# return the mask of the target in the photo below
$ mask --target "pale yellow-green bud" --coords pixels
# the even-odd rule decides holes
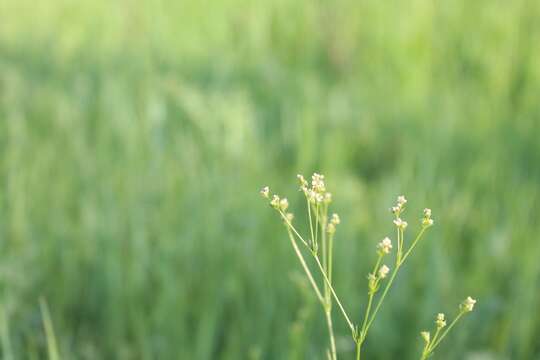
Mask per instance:
[[[398,218],[393,221],[397,228],[404,230],[408,225],[408,223],[407,222],[402,220],[401,218]]]
[[[280,199],[278,195],[273,195],[273,197],[271,201],[270,200],[270,205],[277,210],[281,209],[280,208]]]
[[[428,343],[430,342],[430,333],[427,331],[423,331],[420,333],[425,342]]]
[[[281,210],[282,211],[286,211],[289,206],[288,200],[285,198],[284,198],[280,200],[279,206]]]
[[[387,237],[385,237],[377,246],[378,251],[382,254],[389,254],[391,249],[392,249],[392,245],[391,240]]]
[[[269,196],[270,190],[268,186],[265,186],[260,192],[261,196],[263,196],[265,198],[269,198]]]
[[[382,279],[386,278],[386,277],[389,273],[390,269],[386,265],[382,265],[380,269],[379,270],[379,277]]]
[[[441,329],[445,327],[446,325],[445,315],[443,313],[439,313],[436,318],[436,320],[435,322],[438,329]]]
[[[475,305],[477,301],[469,296],[469,297],[466,298],[460,306],[461,309],[466,312],[470,312],[473,311],[474,305]]]

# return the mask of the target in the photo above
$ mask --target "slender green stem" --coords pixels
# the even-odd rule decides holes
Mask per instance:
[[[464,311],[460,311],[460,312],[457,316],[452,322],[446,329],[442,334],[438,340],[434,343],[432,342],[433,345],[429,347],[429,352],[432,352],[440,343],[452,328],[457,322],[465,313]]]
[[[317,264],[323,276],[324,280],[328,285],[330,290],[344,317],[348,325],[352,332],[354,332],[354,327],[351,321],[339,299],[332,286],[328,278],[316,253],[312,251],[312,255],[316,261]],[[283,214],[282,215],[289,226],[293,231],[304,243],[307,247],[307,244],[298,233],[294,227]]]
[[[427,348],[428,352],[427,352],[426,356],[429,354],[430,346],[435,343],[438,338],[438,337],[440,334],[441,328],[437,328],[437,329],[434,336],[431,340]]]
[[[310,225],[311,241],[312,247],[315,248],[316,248],[314,234],[312,218],[311,211],[311,205],[309,201],[309,199],[307,199],[308,216]]]
[[[301,241],[305,246],[309,248],[309,245],[304,239],[298,232],[292,224],[288,219],[284,213],[280,210],[278,210],[281,216],[284,220],[285,222],[288,226]]]
[[[309,280],[315,292],[318,299],[324,307],[324,300],[322,295],[313,277],[311,272],[308,267],[302,254],[299,248],[298,247],[293,235],[290,229],[290,227],[288,227],[288,233],[291,243],[296,254]]]
[[[402,247],[402,243],[400,239],[400,233],[401,233],[399,228],[397,228],[397,251],[396,260],[396,264],[399,264],[401,261]]]
[[[420,360],[426,360],[429,354],[428,352],[428,348],[429,344],[426,344],[424,347]]]
[[[323,211],[323,215],[320,222],[321,230],[322,254],[322,260],[324,271],[329,275],[328,262],[329,264],[329,247],[328,240],[326,234],[326,222],[327,220],[324,214],[324,209]],[[325,298],[327,302],[327,306],[330,306],[331,299],[328,287],[325,281],[324,286],[324,290]],[[329,276],[329,277],[331,283],[331,277]]]
[[[402,264],[409,255],[414,248],[424,233],[427,228],[423,226],[419,233],[401,260],[401,262]]]
[[[327,276],[324,271],[321,263],[317,255],[313,253],[313,256],[319,268],[320,269],[324,279],[327,283],[331,292],[347,323],[353,334],[355,330],[354,326],[346,312],[338,297]]]
[[[330,282],[332,282],[333,258],[333,241],[334,237],[333,234],[329,234],[331,235],[328,237],[328,276],[330,280]]]
[[[325,311],[328,330],[329,332],[330,341],[331,355],[331,359],[333,360],[337,360],[337,355],[335,339],[334,335],[332,318],[330,310],[326,310],[328,311]]]
[[[318,241],[318,237],[319,221],[319,204],[318,202],[315,208],[315,243],[319,242]]]
[[[368,303],[364,317],[363,324],[362,326],[360,335],[361,335],[362,342],[366,335],[365,332],[373,300],[375,293],[376,292],[371,289],[369,291],[368,299]],[[373,270],[372,274],[374,275],[376,274],[382,260],[383,255],[381,254],[380,254],[376,263]]]
[[[377,314],[395,278],[401,265],[397,265],[392,273],[392,274],[380,298],[368,323],[365,332],[367,333]]]

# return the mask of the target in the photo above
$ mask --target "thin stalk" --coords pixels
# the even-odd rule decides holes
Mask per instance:
[[[431,352],[435,349],[448,333],[457,322],[465,313],[464,311],[460,311],[460,312],[457,316],[452,322],[446,329],[442,334],[438,340],[429,348],[430,353]]]
[[[352,333],[353,331],[353,334],[355,330],[354,326],[346,312],[338,297],[327,276],[324,271],[321,263],[318,257],[314,253],[313,256],[320,270],[323,275],[324,280],[326,281],[332,294],[346,321]]]
[[[326,234],[326,222],[327,220],[323,209],[323,214],[320,222],[321,230],[322,254],[322,260],[324,271],[329,275],[328,262],[329,264],[329,247],[328,240]],[[331,299],[328,287],[325,281],[324,288],[325,298],[327,302],[327,306],[329,306]],[[329,276],[329,277],[331,283],[331,277]]]
[[[315,248],[315,240],[314,235],[312,218],[311,211],[311,205],[309,201],[309,199],[307,199],[308,216],[310,225],[311,241],[312,247]]]
[[[361,331],[361,335],[362,343],[365,336],[365,332],[373,300],[373,298],[375,294],[375,292],[370,290],[369,293],[368,303],[364,317],[363,325],[362,326]],[[383,255],[379,255],[378,259],[374,267],[372,274],[375,275],[382,260]]]
[[[402,264],[409,255],[416,245],[424,233],[427,228],[423,226],[421,230],[413,242],[410,247],[401,260],[401,262]]]
[[[380,299],[379,300],[371,318],[367,325],[366,332],[369,328],[374,320],[377,313],[384,300],[387,293],[391,286],[400,267],[404,264],[405,260],[410,254],[412,250],[416,245],[424,233],[427,227],[423,227],[410,247],[402,258],[401,257],[399,252],[401,249],[399,250],[397,255],[398,259],[396,262],[396,266],[386,286]],[[399,235],[398,243],[399,245],[399,241],[403,242],[403,231],[398,231],[398,237]]]
[[[377,314],[394,280],[401,265],[397,265],[392,273],[392,274],[375,308],[370,320],[369,321],[365,331],[367,333]]]
[[[431,340],[427,347],[428,353],[425,355],[428,355],[429,354],[430,346],[435,343],[438,338],[438,337],[440,334],[441,328],[437,328],[437,329],[434,336]]]
[[[285,214],[280,210],[278,210],[285,222],[288,226],[301,241],[305,246],[309,248],[309,246],[308,244],[298,232],[292,224],[287,218]]]
[[[316,261],[317,264],[322,274],[325,281],[328,285],[330,290],[344,317],[348,325],[352,332],[354,332],[354,327],[350,319],[341,303],[330,282],[327,276],[317,255],[312,250],[312,255]],[[287,223],[296,235],[302,240],[303,240],[294,227],[286,218],[283,213],[282,215]],[[307,247],[307,242],[303,241],[306,245]]]
[[[337,360],[337,354],[333,326],[331,307],[332,300],[328,285],[325,281],[324,284],[325,310],[326,319],[330,341],[330,348],[331,350],[329,356],[331,360]],[[327,205],[324,205],[322,211],[321,217],[319,222],[319,217],[317,215],[317,220],[319,223],[321,228],[322,253],[323,261],[323,267],[331,282],[332,280],[330,275],[328,266],[331,261],[331,254],[328,240],[326,232],[327,218],[326,214],[327,210]],[[318,208],[316,212],[320,212]]]
[[[336,344],[334,335],[332,318],[330,310],[326,310],[328,311],[325,311],[327,324],[329,332],[330,341],[331,353],[331,359],[333,360],[337,360],[337,357]]]
[[[290,229],[290,227],[288,227],[288,233],[291,243],[296,254],[309,280],[315,292],[318,299],[324,307],[324,300],[320,291],[312,275],[311,271],[310,271],[300,250],[298,247],[293,235]]]
[[[318,241],[318,237],[319,221],[319,204],[318,202],[315,208],[315,228],[315,243],[319,242]]]

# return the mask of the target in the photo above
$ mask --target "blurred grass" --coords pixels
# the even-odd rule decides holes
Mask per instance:
[[[419,353],[419,331],[431,325],[435,312],[451,312],[467,294],[479,298],[478,309],[435,355],[442,359],[540,359],[540,272],[538,230],[540,167],[540,5],[535,1],[378,2],[374,1],[245,1],[231,0],[189,2],[27,1],[3,0],[0,6],[0,301],[3,357],[44,359],[48,341],[43,333],[38,300],[42,295],[48,303],[61,354],[67,359],[321,359],[326,342],[323,318],[301,276],[282,227],[257,194],[263,184],[294,199],[296,173],[325,172],[343,222],[336,241],[336,283],[347,307],[359,317],[365,298],[365,275],[373,260],[375,243],[392,229],[387,209],[402,192],[410,198],[409,224],[424,206],[432,206],[437,225],[401,275],[366,347],[368,359],[416,359]],[[346,326],[337,320],[338,344],[344,359],[352,355]]]

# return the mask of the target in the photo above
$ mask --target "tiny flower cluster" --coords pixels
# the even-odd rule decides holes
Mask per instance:
[[[397,228],[403,230],[408,226],[408,223],[400,218],[399,217],[394,220],[393,221]]]
[[[389,254],[392,248],[392,244],[390,239],[387,237],[386,237],[377,245],[377,249],[380,255],[387,254]]]
[[[300,185],[300,190],[305,193],[306,198],[311,202],[309,203],[318,204],[322,203],[329,204],[332,200],[332,196],[330,192],[326,192],[326,186],[324,180],[324,176],[315,172],[312,176],[311,187],[308,181],[304,177],[304,176],[300,174],[296,175]]]
[[[398,196],[396,205],[392,207],[391,208],[391,212],[398,217],[403,210],[404,212],[405,205],[407,202],[405,196],[401,195],[399,196]]]
[[[475,305],[477,301],[469,296],[469,297],[466,298],[460,306],[460,309],[465,312],[469,312],[473,311],[474,305]]]
[[[445,315],[442,313],[438,313],[435,320],[436,330],[437,330],[434,336],[433,341],[431,339],[430,332],[426,331],[422,331],[420,334],[426,344],[424,350],[423,354],[422,359],[427,359],[429,356],[438,345],[442,339],[446,334],[463,314],[472,311],[476,302],[477,301],[469,296],[460,304],[460,313],[448,328],[439,336],[441,330],[447,326]]]
[[[384,277],[385,279],[390,270],[386,265],[382,265],[378,273],[379,273],[379,277],[383,279]]]
[[[434,222],[432,218],[431,217],[431,209],[427,208],[425,208],[423,212],[424,212],[424,216],[422,220],[422,224],[424,227],[428,227],[433,225]]]
[[[340,225],[340,219],[338,215],[339,214],[334,213],[331,218],[330,221],[327,226],[327,232],[330,234],[334,234],[336,230],[336,227],[339,223]]]
[[[289,205],[287,198],[281,198],[277,195],[275,193],[270,201],[270,206],[279,211],[283,213],[284,212],[288,209]],[[267,199],[270,199],[270,189],[268,186],[264,186],[260,191],[261,196]],[[291,213],[285,213],[285,218],[289,223],[293,221],[294,215]]]
[[[439,313],[436,318],[435,325],[436,323],[437,329],[441,329],[445,327],[447,325],[446,323],[445,316],[443,313]]]

